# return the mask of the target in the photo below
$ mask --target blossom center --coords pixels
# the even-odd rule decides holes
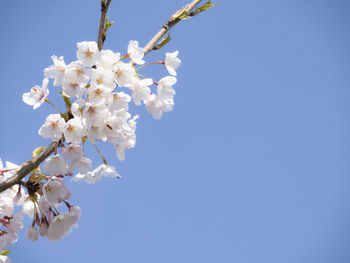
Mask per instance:
[[[90,57],[91,58],[93,54],[94,53],[89,50],[91,49],[87,49],[85,52],[85,56],[88,57]]]

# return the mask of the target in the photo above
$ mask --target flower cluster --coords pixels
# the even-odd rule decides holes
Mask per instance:
[[[0,198],[0,222],[2,225],[2,229],[0,229],[0,248],[2,252],[0,256],[0,262],[10,262],[4,249],[10,246],[17,241],[18,237],[17,232],[23,228],[23,216],[26,214],[33,219],[32,224],[26,231],[26,235],[29,239],[34,241],[38,239],[39,234],[45,237],[49,240],[61,240],[65,235],[69,234],[72,228],[77,226],[77,222],[80,216],[81,210],[78,206],[72,206],[66,200],[70,198],[71,194],[70,190],[65,186],[63,181],[59,177],[42,176],[39,168],[30,176],[30,180],[25,185],[28,191],[27,195],[21,185],[15,185],[1,193]],[[6,162],[6,167],[4,167],[0,158],[0,183],[5,181],[13,176],[20,167],[10,162]],[[58,212],[59,206],[64,203],[67,207],[69,212],[65,213]],[[18,213],[15,213],[15,205],[23,207]],[[38,178],[42,178],[39,182]]]
[[[42,137],[58,141],[64,136],[65,141],[70,144],[74,144],[74,148],[87,139],[94,145],[97,140],[110,142],[115,146],[118,158],[123,161],[125,149],[135,147],[136,137],[135,132],[137,115],[132,117],[128,110],[131,99],[137,105],[145,104],[147,110],[157,119],[161,118],[162,114],[173,109],[175,91],[172,87],[176,82],[176,70],[181,62],[178,57],[178,51],[167,53],[163,61],[152,62],[145,65],[156,64],[163,64],[167,70],[172,76],[166,76],[157,82],[138,73],[138,69],[145,67],[134,68],[137,64],[141,65],[145,63],[143,59],[143,49],[139,47],[137,41],[130,41],[127,50],[127,54],[123,56],[110,50],[103,50],[99,51],[95,42],[84,42],[77,43],[77,60],[67,65],[62,57],[52,56],[53,65],[44,70],[45,78],[42,87],[36,86],[32,88],[31,92],[23,94],[23,101],[35,109],[48,100],[48,78],[53,78],[53,86],[62,86],[62,96],[69,100],[69,106],[67,110],[71,116],[66,118],[61,114],[52,114],[47,117],[44,125],[40,128],[39,133]],[[80,170],[81,165],[87,165],[87,159],[82,161],[76,160],[66,167],[71,173],[76,168]],[[81,173],[76,179],[89,178],[90,173]],[[152,92],[151,85],[157,85],[156,92]],[[123,88],[130,92],[131,96],[121,90]],[[130,62],[122,62],[129,57]]]
[[[17,231],[23,227],[22,219],[25,214],[33,219],[32,224],[27,230],[26,235],[28,239],[35,241],[40,235],[50,240],[59,240],[71,232],[72,228],[76,226],[82,209],[67,203],[72,194],[63,179],[68,176],[74,181],[83,181],[87,183],[95,183],[104,176],[120,178],[115,168],[107,163],[106,159],[96,145],[96,141],[108,142],[114,146],[118,160],[125,160],[125,150],[134,147],[136,142],[136,121],[140,116],[129,113],[129,104],[132,100],[136,106],[144,104],[148,112],[156,119],[160,119],[164,113],[173,110],[175,91],[172,86],[177,82],[176,71],[181,62],[178,56],[178,51],[171,53],[166,53],[164,60],[145,64],[143,50],[136,41],[130,41],[125,55],[108,50],[98,50],[96,42],[89,42],[85,41],[77,43],[77,60],[66,65],[63,57],[52,56],[53,65],[45,68],[42,86],[34,86],[29,93],[24,93],[22,98],[24,102],[36,109],[46,102],[54,106],[58,113],[48,115],[44,123],[39,130],[39,135],[59,143],[60,147],[53,155],[46,159],[42,166],[34,170],[29,177],[27,182],[10,188],[0,194],[0,222],[4,228],[0,232],[0,247],[2,251],[18,240]],[[145,77],[139,73],[139,69],[152,64],[163,65],[170,75],[156,81],[151,78]],[[53,79],[53,86],[60,87],[59,92],[64,100],[66,107],[66,111],[61,111],[48,99],[49,91],[49,79]],[[83,145],[88,141],[93,145],[102,157],[102,163],[93,170],[92,160],[85,156]],[[20,167],[8,162],[4,168],[0,159],[0,182],[10,178]],[[4,252],[0,254],[0,262],[10,262]],[[15,205],[23,206],[19,213],[14,213]],[[42,147],[34,150],[33,155],[38,154]],[[62,207],[66,207],[67,211],[60,211]]]

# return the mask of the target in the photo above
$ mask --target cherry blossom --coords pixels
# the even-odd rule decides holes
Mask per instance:
[[[78,144],[82,142],[82,136],[83,138],[86,134],[86,130],[83,125],[82,120],[82,119],[78,117],[74,117],[74,118],[69,120],[67,123],[66,127],[63,132],[66,140],[69,143],[74,143]]]
[[[55,64],[47,68],[45,68],[44,73],[44,75],[48,78],[53,78],[54,80],[53,84],[54,86],[58,86],[62,85],[63,77],[64,79],[64,74],[66,69],[66,65],[64,61],[64,57],[62,56],[58,58],[56,58],[58,57],[54,55],[50,57],[53,61],[54,63]]]
[[[96,63],[97,59],[99,59],[99,53],[97,45],[97,43],[93,41],[85,41],[81,42],[78,42],[77,45],[78,50],[77,52],[77,56],[80,61],[87,67],[92,66]]]
[[[45,138],[50,138],[54,141],[59,141],[66,126],[65,120],[59,115],[61,114],[50,114],[46,119],[45,124],[42,125],[39,130],[39,135],[40,135]]]
[[[170,53],[166,52],[166,57],[164,60],[164,64],[167,70],[171,75],[175,76],[177,75],[176,70],[180,65],[181,64],[181,60],[177,57],[179,53],[179,51],[177,51]]]
[[[70,233],[72,228],[77,222],[78,218],[77,218],[76,214],[68,213],[63,213],[65,214],[60,214],[54,217],[50,224],[48,229],[47,236],[48,240],[53,241],[57,241],[61,239],[66,235]]]
[[[45,100],[49,94],[49,90],[47,88],[49,81],[47,78],[44,78],[42,83],[42,87],[38,86],[33,87],[30,92],[26,93],[23,94],[22,98],[24,102],[33,107],[34,110],[41,106],[45,101]]]
[[[52,205],[56,205],[60,204],[64,200],[68,199],[71,197],[71,193],[69,189],[64,185],[63,181],[59,179],[54,179],[56,180],[51,180],[43,186],[43,193],[45,198],[48,203]]]
[[[128,87],[132,92],[132,96],[133,100],[136,105],[141,105],[141,101],[144,101],[148,99],[151,94],[151,89],[148,87],[151,86],[153,84],[153,80],[150,78],[148,78],[141,80],[134,78],[132,84],[128,85]]]
[[[138,46],[138,41],[130,40],[129,43],[128,48],[128,52],[127,50],[129,57],[130,55],[131,60],[137,64],[141,64],[140,65],[145,63],[145,61],[141,59],[144,57],[143,48],[142,48]]]
[[[38,240],[38,234],[39,236],[38,230],[37,228],[32,226],[32,227],[27,228],[26,235],[26,237],[30,240],[34,241]]]
[[[50,157],[45,161],[45,162],[43,166],[44,169],[48,172],[50,176],[54,176],[62,174],[66,174],[68,170],[68,167],[66,162],[62,156],[58,154],[55,155]]]

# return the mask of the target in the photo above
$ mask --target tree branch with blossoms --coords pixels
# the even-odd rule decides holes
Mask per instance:
[[[177,69],[181,63],[178,50],[171,53],[166,52],[164,60],[146,63],[143,59],[146,54],[153,50],[161,48],[169,42],[169,36],[160,40],[178,22],[196,15],[215,5],[209,1],[197,8],[196,7],[202,0],[195,0],[176,12],[154,37],[142,48],[136,40],[130,40],[125,56],[111,50],[102,50],[108,28],[113,24],[105,17],[112,0],[101,0],[101,17],[97,43],[93,41],[77,42],[77,60],[66,65],[63,57],[52,56],[53,65],[44,69],[44,78],[41,86],[35,86],[28,92],[23,94],[22,100],[35,110],[45,102],[53,106],[59,113],[48,115],[38,132],[41,137],[51,139],[52,143],[47,147],[39,147],[32,152],[32,159],[20,166],[7,162],[5,168],[0,158],[0,222],[5,230],[0,230],[0,262],[8,262],[7,252],[2,250],[17,241],[17,231],[23,227],[22,220],[24,213],[33,219],[32,224],[27,230],[26,234],[29,239],[34,241],[38,239],[39,234],[49,240],[60,240],[71,232],[72,228],[77,226],[81,211],[80,207],[72,205],[66,201],[71,198],[71,192],[62,179],[69,178],[75,182],[83,181],[89,184],[95,183],[103,177],[121,178],[113,166],[109,165],[106,158],[97,146],[96,141],[108,142],[114,146],[118,160],[125,160],[125,150],[135,147],[136,139],[136,121],[140,116],[129,114],[129,104],[132,100],[136,106],[144,105],[149,113],[156,119],[160,119],[164,113],[173,110]],[[66,105],[66,111],[61,111],[48,99],[49,93],[48,85],[51,78],[55,87],[61,87],[59,93]],[[169,74],[157,81],[140,73],[142,68],[155,64],[162,65]],[[101,157],[102,163],[92,170],[92,160],[85,156],[84,145],[89,142],[92,144]],[[14,204],[22,206],[22,212],[14,215]],[[67,207],[67,212],[60,212],[62,204]],[[125,87],[130,95],[120,89]],[[28,175],[28,179],[25,183],[23,179]]]

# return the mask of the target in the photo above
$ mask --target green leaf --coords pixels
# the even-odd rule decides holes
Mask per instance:
[[[204,4],[196,9],[193,13],[193,15],[196,15],[210,8],[215,6],[216,5],[218,4],[216,3],[212,4],[211,1],[213,0],[210,0]]]
[[[184,7],[180,10],[179,10],[172,16],[171,17],[169,21],[171,22],[177,20],[187,19],[191,17],[188,15],[187,14],[187,9],[186,7],[188,6],[186,6]]]
[[[160,41],[156,46],[155,45],[153,49],[155,50],[159,50],[160,49],[168,43],[171,39],[170,34],[166,35],[168,36],[164,36],[162,40],[160,40]]]
[[[110,27],[111,27],[114,22],[114,21],[109,22],[109,17],[107,17],[105,22],[104,33],[105,35],[107,31]]]
[[[41,147],[37,147],[32,153],[32,158],[34,158],[38,156],[45,148],[44,146],[39,146]]]

